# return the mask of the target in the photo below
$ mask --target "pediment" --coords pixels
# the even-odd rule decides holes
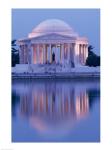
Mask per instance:
[[[53,34],[47,34],[49,35],[44,35],[37,37],[36,37],[31,40],[72,40],[76,37],[72,37],[67,35]]]

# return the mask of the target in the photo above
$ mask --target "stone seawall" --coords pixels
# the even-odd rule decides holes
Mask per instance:
[[[91,73],[87,72],[72,73],[68,72],[70,73],[64,72],[66,73],[62,72],[64,73],[19,73],[15,74],[17,73],[12,74],[12,79],[68,79],[83,78],[100,78],[100,73],[98,72],[91,72],[93,73],[89,72]]]

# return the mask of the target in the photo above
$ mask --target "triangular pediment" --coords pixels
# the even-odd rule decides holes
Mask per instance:
[[[32,40],[72,40],[76,38],[74,37],[73,37],[66,35],[62,35],[53,33],[53,34],[42,35],[38,37],[32,38]]]

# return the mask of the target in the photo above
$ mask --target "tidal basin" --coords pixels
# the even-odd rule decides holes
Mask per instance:
[[[12,142],[99,142],[100,140],[100,83],[98,79],[88,80],[59,80],[35,80],[37,79],[29,80],[19,80],[14,79],[12,82]]]

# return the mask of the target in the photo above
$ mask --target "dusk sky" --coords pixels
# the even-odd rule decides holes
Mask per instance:
[[[47,19],[60,19],[64,21],[68,24],[73,28],[75,32],[79,34],[79,36],[83,36],[88,38],[89,42],[94,48],[94,52],[100,55],[100,10],[98,9],[13,9],[12,12],[12,39],[17,39],[27,37],[28,35],[32,30],[34,28],[41,22]]]

